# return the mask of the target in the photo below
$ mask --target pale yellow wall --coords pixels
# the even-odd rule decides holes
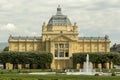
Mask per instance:
[[[21,51],[19,52],[26,51],[44,51],[42,49],[46,48],[45,47],[43,43],[40,42],[42,41],[40,41],[26,40],[18,40],[20,41],[16,40],[11,40],[13,41],[9,41],[9,48],[10,46],[9,51]],[[42,45],[42,43],[43,44],[43,48]]]
[[[9,51],[18,51],[19,50],[18,47],[18,42],[9,42]]]
[[[95,41],[90,40],[92,41],[88,40],[83,40],[85,41],[81,40],[83,41],[79,40],[78,45],[78,52],[110,52],[110,41],[108,41],[105,43],[103,39],[103,42],[100,42],[96,40],[97,41],[93,40]]]

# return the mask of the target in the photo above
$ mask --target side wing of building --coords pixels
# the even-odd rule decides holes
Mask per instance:
[[[105,36],[106,37],[79,37],[78,41],[77,44],[78,42],[77,48],[78,50],[76,51],[81,52],[110,52],[110,39],[109,38]]]
[[[22,52],[27,51],[44,51],[45,48],[44,43],[43,41],[42,43],[41,37],[23,37],[17,36],[19,37],[10,36],[8,40],[9,44],[9,51],[18,51]]]

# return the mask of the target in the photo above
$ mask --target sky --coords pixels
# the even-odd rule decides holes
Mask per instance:
[[[111,45],[113,45],[115,43],[120,44],[120,0],[0,0],[0,42],[7,42],[10,35],[17,36],[41,36],[42,26],[43,22],[46,22],[46,25],[53,14],[54,16],[56,13],[57,6],[60,5],[62,9],[62,13],[65,15],[67,15],[73,25],[75,21],[76,22],[79,28],[79,36],[84,37],[103,37],[106,35],[108,35],[111,41]]]

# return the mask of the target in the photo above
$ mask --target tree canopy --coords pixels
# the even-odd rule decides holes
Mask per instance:
[[[90,62],[95,63],[100,63],[113,62],[115,64],[120,64],[120,54],[118,53],[114,53],[110,52],[106,53],[102,52],[97,52],[93,53],[74,53],[73,56],[73,62],[74,68],[78,62],[79,63],[83,64],[86,60],[86,55],[89,54],[89,55],[90,59],[89,57]]]
[[[7,46],[2,50],[5,51],[9,51],[9,47]]]
[[[46,64],[44,65],[48,64],[48,65],[52,63],[52,59],[53,57],[51,53],[47,52],[15,52],[11,51],[13,52],[7,51],[3,51],[5,52],[1,52],[0,55],[0,63],[6,64],[4,63],[18,64],[36,64],[40,65],[41,64]]]

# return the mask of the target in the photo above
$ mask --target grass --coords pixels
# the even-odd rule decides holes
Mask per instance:
[[[0,80],[120,80],[120,76],[89,76],[75,75],[64,75],[60,74],[50,75],[34,75],[24,74],[20,74],[18,73],[25,72],[41,72],[52,71],[50,70],[46,70],[48,69],[43,70],[39,69],[26,69],[28,70],[25,69],[23,70],[0,70]],[[110,71],[120,71],[120,70],[113,69]],[[58,72],[57,69],[56,72]],[[108,70],[103,70],[106,71]]]
[[[87,76],[73,75],[34,75],[20,74],[1,74],[0,76],[0,80],[119,80],[120,78],[119,76]]]
[[[102,69],[102,72],[110,72],[108,71],[113,72],[120,72],[120,69]],[[101,71],[99,70],[101,69],[96,69],[97,72]]]

